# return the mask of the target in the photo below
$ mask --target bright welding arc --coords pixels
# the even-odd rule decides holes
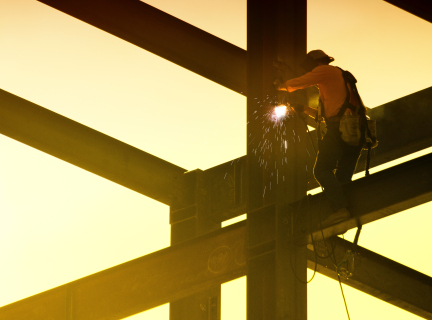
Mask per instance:
[[[288,109],[286,105],[279,105],[274,108],[274,115],[276,119],[274,120],[283,120],[288,114]]]

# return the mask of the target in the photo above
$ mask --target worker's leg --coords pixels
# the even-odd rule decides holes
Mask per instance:
[[[351,146],[344,144],[342,155],[339,160],[337,166],[335,174],[340,183],[342,184],[350,182],[354,173],[359,158],[361,153],[362,147],[360,146]]]
[[[338,124],[329,124],[327,133],[319,143],[319,151],[314,168],[314,174],[315,178],[322,187],[331,207],[334,212],[341,208],[347,207],[348,204],[344,193],[342,189],[341,184],[335,175],[334,171],[340,158],[342,157],[344,151],[341,142],[344,143],[340,138],[340,134]]]

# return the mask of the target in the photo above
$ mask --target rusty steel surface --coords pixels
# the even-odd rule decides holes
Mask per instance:
[[[74,121],[19,97],[0,89],[0,133],[11,138],[84,169],[156,200],[169,205],[171,201],[174,181],[187,170],[166,161]]]
[[[38,0],[41,2],[120,38],[211,80],[241,94],[246,95],[246,62],[247,56],[246,51],[232,44],[138,0],[53,0]]]
[[[427,202],[432,201],[432,153],[427,155],[379,172],[372,175],[367,178],[362,178],[345,185],[345,189],[352,218],[329,227],[322,229],[325,238],[339,234],[349,229],[356,227],[358,223],[366,224]],[[322,239],[322,234],[318,226],[320,217],[321,221],[332,212],[323,194],[321,193],[303,200],[302,204],[293,204],[297,208],[298,223],[302,225],[302,232],[297,235],[298,243],[311,243],[311,231],[310,226],[312,226],[312,234],[315,239]],[[312,222],[308,221],[311,215]]]
[[[353,276],[347,279],[341,278],[342,282],[358,290],[382,300],[421,317],[428,319],[432,319],[432,278],[408,267],[364,248],[357,246],[355,249]],[[337,265],[343,261],[346,250],[353,250],[352,243],[337,237],[327,240],[325,244],[321,242],[316,244],[317,247],[318,263],[317,271],[335,280],[338,280],[336,269],[334,265],[335,260]],[[308,250],[308,267],[314,270],[315,256],[314,251]],[[323,259],[319,256],[327,257],[333,250],[334,256]]]
[[[5,320],[71,320],[108,320],[121,319],[157,306],[166,303],[184,298],[246,274],[246,260],[244,248],[246,232],[246,222],[241,222],[208,235],[170,247],[89,276],[0,308],[0,319]]]
[[[427,21],[432,22],[432,9],[431,2],[428,0],[383,0],[385,1],[404,10],[421,18]]]

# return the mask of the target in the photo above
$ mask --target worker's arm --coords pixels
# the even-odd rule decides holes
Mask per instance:
[[[309,72],[304,75],[300,77],[289,80],[279,85],[278,90],[292,92],[299,89],[303,89],[312,86],[316,85],[324,81],[326,77],[325,68],[323,70],[322,66],[318,66],[310,72]]]

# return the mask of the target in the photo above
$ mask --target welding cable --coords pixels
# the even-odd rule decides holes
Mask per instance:
[[[350,320],[350,316],[346,300],[343,289],[340,277],[339,268],[339,264],[338,266],[334,250],[335,246],[334,247],[332,251],[334,251],[329,255],[334,265],[338,279],[339,284],[341,291],[342,296],[344,303],[345,309],[347,314],[348,320]]]
[[[343,299],[347,315],[348,319],[349,320],[350,320],[350,316],[346,300],[343,289],[341,282],[339,273],[337,273],[339,285],[340,285],[341,292]]]
[[[341,291],[342,296],[348,319],[349,320],[351,319],[350,316],[346,300],[343,289],[340,277],[339,270],[336,260],[336,258],[333,251],[332,258],[332,260],[336,269],[336,272],[338,279],[339,284]]]

